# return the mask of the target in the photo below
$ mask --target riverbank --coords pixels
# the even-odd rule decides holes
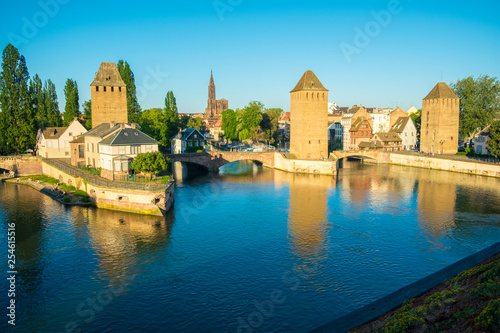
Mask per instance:
[[[399,308],[388,313],[369,323],[354,329],[350,332],[366,333],[373,332],[494,332],[500,331],[500,255],[497,255],[470,269],[463,272],[419,297],[407,301]]]
[[[362,333],[375,332],[498,332],[500,325],[500,243],[495,244],[399,290],[359,309],[320,327],[310,332],[316,333],[323,332],[358,332]]]
[[[66,191],[59,189],[54,185],[46,182],[34,179],[24,176],[25,177],[11,178],[5,178],[0,180],[7,183],[11,183],[15,184],[28,186],[50,197],[54,200],[64,205],[69,206],[95,206],[90,200],[88,196],[80,195],[74,193],[77,191]]]

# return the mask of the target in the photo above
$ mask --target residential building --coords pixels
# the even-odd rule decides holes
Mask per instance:
[[[288,141],[290,138],[290,125],[291,119],[290,112],[283,112],[280,117],[278,121],[278,135],[281,141],[282,140]]]
[[[222,129],[222,117],[216,117],[214,118],[208,118],[208,121],[207,128],[209,132],[209,137],[214,140],[219,141],[220,137],[224,135],[224,131]]]
[[[490,131],[491,125],[489,125],[480,132],[475,135],[473,140],[474,144],[474,149],[477,154],[480,154],[489,155],[490,153],[487,148],[487,141],[489,140],[490,136]]]
[[[71,158],[70,142],[88,131],[84,127],[76,118],[66,127],[48,127],[39,129],[37,136],[37,155],[47,158]]]
[[[359,144],[362,142],[369,142],[372,135],[372,128],[370,124],[370,117],[361,116],[361,117],[356,118],[351,126],[350,131],[350,139],[351,141],[350,150],[355,150],[359,149]]]
[[[419,110],[414,106],[413,106],[407,111],[408,115],[410,115],[417,112]]]
[[[211,71],[211,76],[208,89],[208,100],[207,107],[205,111],[204,117],[208,118],[209,117],[214,117],[222,115],[222,112],[228,109],[228,101],[225,99],[216,100],[216,89],[213,78],[213,74]]]
[[[108,179],[115,180],[130,174],[133,172],[130,168],[130,164],[138,154],[158,151],[158,142],[144,133],[133,127],[127,127],[125,123],[120,123],[119,128],[108,135],[98,143],[98,149],[100,157],[101,176]]]
[[[99,149],[99,145],[101,141],[121,128],[135,128],[136,124],[109,122],[111,123],[102,123],[94,127],[83,135],[84,139],[84,145],[86,164],[96,168],[103,167],[101,163],[101,158]]]
[[[297,158],[302,159],[316,160],[328,158],[328,91],[322,84],[313,72],[308,69],[303,75],[295,87],[290,93],[291,105],[290,153],[295,154]]]
[[[375,113],[371,114],[373,121],[373,131],[376,132],[388,132],[390,129],[390,116],[386,114],[382,113]]]
[[[397,133],[393,132],[381,132],[374,134],[370,141],[374,142],[375,148],[382,148],[387,151],[400,151],[402,148],[402,140]]]
[[[115,63],[111,62],[102,62],[93,82],[91,84],[91,98],[92,120],[92,127],[94,128],[103,123],[115,122],[116,123],[128,123],[128,118],[127,107],[126,86],[120,75]]]
[[[390,131],[398,134],[402,140],[402,150],[413,150],[416,148],[417,136],[417,131],[415,126],[411,117],[407,116],[408,117],[400,117],[395,123],[392,127]]]
[[[351,131],[350,133],[351,126],[356,120],[356,119],[360,117],[364,117],[369,123],[371,128],[373,129],[373,120],[371,116],[362,105],[359,106],[355,105],[344,113],[341,122],[344,131],[343,136],[343,150],[351,150]]]
[[[397,109],[390,113],[390,116],[389,127],[392,128],[396,122],[400,117],[408,117],[409,115],[404,110],[399,107],[397,107]]]
[[[178,134],[171,138],[171,154],[182,154],[186,152],[195,152],[199,150],[203,150],[205,143],[205,138],[201,132],[196,129],[192,128],[188,128],[179,132]]]
[[[396,110],[392,108],[378,108],[378,113],[383,113],[381,114],[389,115],[394,111]]]
[[[344,131],[341,122],[333,122],[335,123],[331,123],[328,129],[328,134],[329,146],[335,145],[337,142],[341,142],[340,143],[341,148],[343,144],[343,135]]]
[[[85,140],[84,136],[81,135],[77,137],[77,138],[70,142],[71,165],[79,167],[84,166],[86,165],[85,152]]]
[[[423,100],[422,113],[420,141],[420,151],[430,153],[455,154],[458,150],[459,120],[460,100],[445,82],[439,82]]]

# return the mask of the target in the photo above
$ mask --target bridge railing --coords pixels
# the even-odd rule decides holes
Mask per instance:
[[[132,182],[112,181],[98,176],[92,175],[62,161],[55,159],[43,159],[43,163],[44,162],[74,177],[82,178],[89,183],[93,185],[98,186],[109,188],[122,189],[129,190],[152,191],[163,191],[174,182],[171,180],[164,184],[152,183],[136,183]]]

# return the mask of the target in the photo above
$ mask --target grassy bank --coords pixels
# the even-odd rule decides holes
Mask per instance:
[[[399,308],[371,322],[351,331],[363,333],[368,332],[500,332],[500,254],[477,266],[461,273],[455,277],[438,286],[421,296],[406,302]]]

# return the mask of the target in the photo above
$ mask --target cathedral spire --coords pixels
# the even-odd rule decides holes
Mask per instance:
[[[211,74],[210,83],[208,84],[212,85],[216,85],[214,83],[213,77],[213,73],[211,69]]]

